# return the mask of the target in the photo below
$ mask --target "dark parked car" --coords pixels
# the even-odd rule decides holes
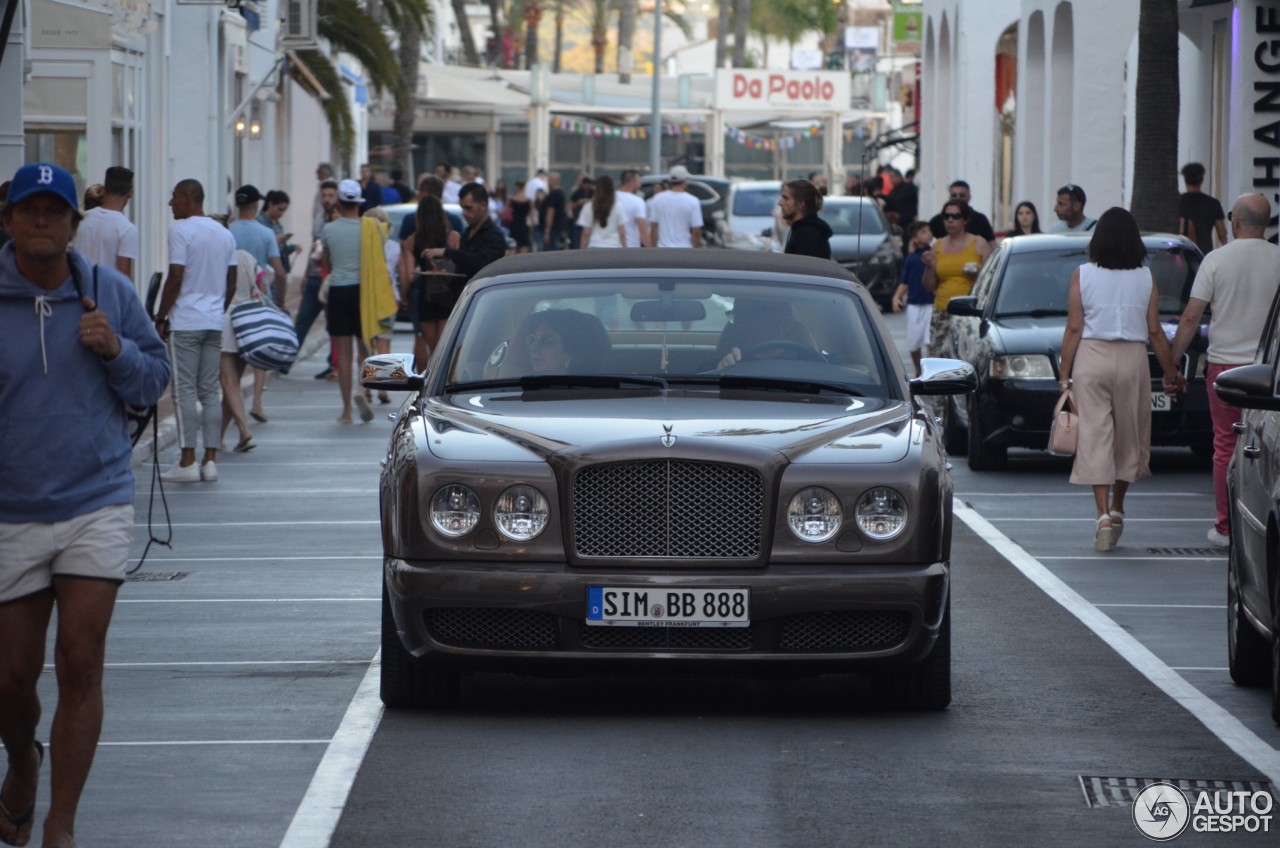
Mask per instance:
[[[688,181],[687,191],[699,200],[703,214],[703,243],[708,246],[723,247],[722,225],[725,220],[725,209],[729,193],[730,179],[723,177],[693,174]],[[652,197],[658,185],[668,179],[666,174],[650,175],[641,176],[640,196],[646,200]]]
[[[484,269],[464,290],[426,374],[415,375],[406,355],[373,356],[362,366],[362,386],[415,392],[397,416],[380,482],[384,564],[381,697],[389,707],[431,706],[454,698],[461,673],[482,668],[555,675],[589,670],[781,667],[793,672],[865,672],[877,675],[890,702],[937,710],[950,703],[950,558],[952,485],[938,431],[918,396],[968,391],[973,371],[961,362],[926,359],[923,377],[909,381],[872,299],[838,265],[801,256],[655,249],[575,251],[507,257]]]
[[[901,237],[894,232],[895,227],[887,219],[879,204],[871,198],[852,196],[827,196],[818,215],[834,230],[831,239],[832,259],[853,273],[868,289],[881,308],[888,308],[899,281],[902,262]]]
[[[984,265],[969,296],[952,299],[947,308],[953,319],[947,346],[952,355],[973,365],[978,376],[978,390],[968,397],[944,403],[944,425],[948,451],[968,454],[968,465],[976,471],[1003,468],[1009,447],[1046,449],[1051,416],[1058,394],[1060,349],[1067,316],[1067,293],[1073,269],[1086,262],[1090,235],[1031,235],[1002,241]],[[1205,382],[1207,328],[1202,330],[1178,366],[1189,384],[1186,394],[1176,398],[1163,393],[1161,369],[1149,350],[1152,379],[1152,445],[1187,446],[1200,455],[1211,455],[1212,433]],[[1149,264],[1158,286],[1161,319],[1171,335],[1188,298],[1202,254],[1190,240],[1178,235],[1144,235]]]
[[[1239,438],[1228,471],[1230,538],[1227,590],[1228,657],[1230,674],[1236,683],[1245,686],[1272,686],[1271,712],[1274,722],[1280,723],[1280,525],[1280,382],[1280,296],[1272,306],[1255,364],[1220,373],[1214,385],[1220,399],[1245,410],[1236,428]]]

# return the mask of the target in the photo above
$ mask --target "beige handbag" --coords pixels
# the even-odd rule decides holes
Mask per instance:
[[[1054,408],[1049,437],[1048,451],[1053,455],[1064,456],[1074,456],[1077,451],[1079,420],[1072,391],[1068,388],[1063,390]]]

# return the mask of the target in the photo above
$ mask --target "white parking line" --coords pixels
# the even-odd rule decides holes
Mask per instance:
[[[338,526],[371,525],[381,524],[380,519],[368,520],[345,520],[244,522],[171,523],[169,526],[176,528],[223,527],[267,527]],[[135,523],[135,528],[144,528],[148,526],[147,522]]]
[[[359,555],[318,555],[310,556],[301,555],[297,556],[251,556],[189,557],[149,558],[148,562],[153,564],[164,563],[205,562],[265,562],[288,561],[315,561],[382,560],[383,556]]]
[[[380,673],[380,650],[374,657],[333,738],[281,843],[279,848],[328,848],[355,778],[383,712],[378,692]]]
[[[118,599],[116,604],[194,604],[217,603],[332,603],[359,602],[376,602],[381,600],[377,597],[351,597],[347,598],[189,598],[167,599]]]
[[[333,740],[327,739],[266,739],[264,740],[200,740],[136,741],[99,742],[99,747],[157,747],[180,746],[218,746],[261,745],[323,745],[328,744]]]
[[[970,507],[956,504],[953,513],[1051,598],[1073,615],[1155,685],[1180,704],[1233,751],[1260,771],[1273,784],[1280,783],[1280,753],[1226,710],[1194,687],[1140,642],[1066,584],[1020,546],[1016,544]]]
[[[1213,672],[1222,673],[1230,671],[1227,667],[1173,667],[1173,670],[1180,672]]]

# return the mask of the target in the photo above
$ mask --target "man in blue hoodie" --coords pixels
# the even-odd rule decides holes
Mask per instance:
[[[41,710],[37,693],[53,606],[59,610],[54,654],[59,697],[52,725],[52,797],[43,832],[44,845],[71,845],[76,808],[96,750],[103,714],[102,681],[106,634],[132,543],[134,486],[125,404],[146,407],[158,402],[171,374],[165,349],[129,280],[109,265],[93,268],[79,253],[67,250],[80,220],[73,177],[55,164],[25,164],[13,178],[8,203],[0,217],[13,239],[0,249],[0,520],[0,736],[8,755],[9,770],[0,786],[0,841],[22,845],[30,839],[43,747],[34,737]]]

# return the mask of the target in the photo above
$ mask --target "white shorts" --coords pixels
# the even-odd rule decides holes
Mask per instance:
[[[124,581],[134,530],[134,508],[132,503],[107,507],[64,521],[49,523],[0,523],[0,603],[11,602],[49,589],[58,575],[106,580],[119,584]]]
[[[923,350],[930,344],[930,327],[931,319],[934,308],[933,304],[906,304],[907,333],[907,345],[909,351],[918,351]]]

